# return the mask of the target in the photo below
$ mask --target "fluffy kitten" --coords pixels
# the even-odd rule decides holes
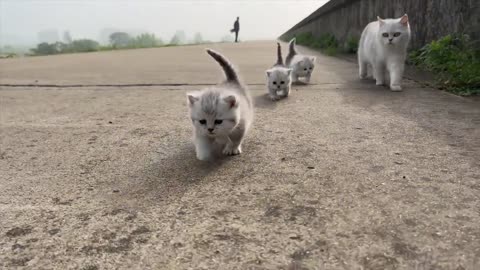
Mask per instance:
[[[207,49],[207,53],[215,59],[223,69],[226,77],[226,81],[216,86],[187,94],[191,120],[194,127],[194,141],[196,149],[196,155],[199,160],[206,160],[212,157],[216,145],[222,146],[224,155],[236,155],[241,153],[241,145],[244,137],[250,127],[253,120],[253,105],[247,89],[240,81],[238,74],[229,61],[222,55],[212,50]]]
[[[291,75],[292,69],[286,68],[283,62],[280,43],[277,43],[277,61],[272,68],[266,71],[267,77],[268,88],[270,97],[273,101],[278,100],[282,97],[286,97],[290,94],[291,80]]]
[[[289,44],[289,52],[286,58],[286,66],[292,69],[292,78],[293,82],[299,82],[299,77],[305,77],[305,82],[309,84],[311,76],[315,65],[315,56],[308,56],[299,54],[296,52],[295,45],[296,40],[294,37]]]
[[[361,36],[358,53],[359,69],[359,75],[363,80],[367,75],[367,66],[371,65],[373,69],[373,75],[376,80],[376,85],[383,85],[385,82],[385,70],[389,72],[390,78],[390,89],[393,91],[401,91],[401,81],[403,74],[408,44],[410,39],[411,33],[407,13],[399,19],[382,19],[378,16],[378,20],[368,24],[364,30]]]

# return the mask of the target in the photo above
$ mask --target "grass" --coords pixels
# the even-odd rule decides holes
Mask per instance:
[[[310,31],[305,33],[301,33],[296,36],[296,44],[302,45],[317,49],[328,55],[334,56],[339,53],[356,53],[358,46],[358,38],[354,37],[349,37],[349,38],[344,46],[341,46],[339,42],[332,33],[325,33],[318,37],[314,37]]]
[[[336,55],[338,52],[338,47],[339,49],[338,43],[335,37],[331,34],[324,34],[317,38],[313,36],[311,32],[303,33],[296,36],[296,44],[302,45],[318,49],[328,55]]]
[[[415,65],[420,68],[434,73],[439,85],[439,87],[453,93],[464,96],[480,95],[480,48],[466,35],[454,34],[456,35],[448,35],[438,40],[429,43],[419,50],[414,51],[409,54],[408,62]]]

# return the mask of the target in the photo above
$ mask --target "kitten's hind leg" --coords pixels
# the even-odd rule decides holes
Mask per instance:
[[[236,155],[241,154],[242,151],[241,146],[242,141],[245,134],[245,130],[243,129],[237,129],[229,136],[229,140],[226,145],[223,151],[224,155]]]
[[[196,135],[195,139],[194,140],[196,151],[196,156],[198,160],[207,160],[211,158],[212,154],[213,144],[212,146],[213,141],[210,138],[202,136]]]

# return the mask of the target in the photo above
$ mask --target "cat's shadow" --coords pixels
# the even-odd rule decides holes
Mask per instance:
[[[289,97],[283,97],[278,100],[274,101],[272,100],[268,94],[264,94],[262,95],[256,96],[253,98],[254,106],[258,108],[269,109],[274,109],[282,103],[289,99],[287,98]]]
[[[302,81],[298,81],[296,82],[292,82],[292,85],[297,86],[306,86],[310,84]]]
[[[208,178],[211,182],[213,178],[209,176],[225,166],[234,157],[224,156],[217,152],[214,158],[208,161],[201,161],[197,160],[194,148],[192,144],[186,144],[176,149],[174,153],[162,154],[158,154],[153,162],[148,164],[134,175],[132,181],[127,188],[127,193],[144,203],[163,201],[181,197],[186,192],[196,185],[201,185]]]

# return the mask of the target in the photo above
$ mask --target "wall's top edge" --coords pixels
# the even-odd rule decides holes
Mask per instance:
[[[303,26],[308,24],[312,21],[316,20],[319,17],[336,10],[344,7],[360,0],[331,0],[325,4],[301,21],[285,32],[282,36]]]

